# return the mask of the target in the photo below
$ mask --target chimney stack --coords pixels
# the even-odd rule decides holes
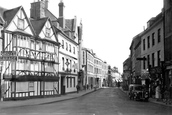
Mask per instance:
[[[64,13],[64,6],[65,8],[63,1],[61,0],[59,4],[58,3],[59,7],[59,21],[60,27],[65,28],[65,24]]]
[[[65,8],[63,1],[61,0],[59,4],[59,17],[63,17],[64,15],[63,16],[64,12],[64,6]]]
[[[44,18],[45,16],[45,10],[48,9],[48,0],[40,0],[42,1],[39,0],[36,2],[31,3],[30,16],[31,18],[36,19]]]

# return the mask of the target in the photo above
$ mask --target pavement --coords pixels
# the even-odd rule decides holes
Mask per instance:
[[[3,108],[9,108],[16,107],[27,106],[38,105],[47,104],[63,101],[73,99],[86,95],[93,92],[102,89],[100,88],[96,90],[93,89],[80,91],[78,92],[80,93],[71,93],[64,95],[62,95],[55,97],[39,98],[33,99],[22,100],[12,101],[1,101],[0,104],[0,109]]]
[[[167,104],[164,102],[163,101],[162,99],[161,99],[157,101],[157,99],[153,98],[149,98],[149,102],[155,103],[156,104],[160,104],[166,106],[172,107],[172,102],[171,104]],[[120,88],[123,92],[127,94],[127,91],[124,91],[120,86]]]

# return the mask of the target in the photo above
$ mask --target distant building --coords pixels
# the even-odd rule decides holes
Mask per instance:
[[[102,77],[101,81],[102,79],[101,83],[102,81],[102,86],[107,86],[107,82],[108,74],[108,66],[107,62],[102,62]]]
[[[84,72],[83,85],[86,86],[88,85],[89,87],[93,86],[92,87],[96,84],[95,74],[94,71],[95,73],[94,66],[94,55],[96,55],[92,52],[94,51],[86,48],[82,48],[82,65]]]
[[[126,90],[128,87],[128,85],[132,83],[132,79],[131,70],[131,58],[130,57],[126,59],[123,63],[123,73],[122,77],[123,81],[123,86]]]
[[[130,52],[131,64],[131,68],[132,82],[134,83],[141,84],[141,78],[140,80],[141,76],[141,61],[136,59],[141,57],[141,46],[140,48],[141,44],[141,39],[140,34],[139,34],[135,36],[132,41],[130,48]]]
[[[108,65],[107,63],[102,61],[101,59],[97,57],[93,51],[93,50],[86,48],[82,48],[82,65],[84,73],[83,80],[83,85],[90,87],[97,86],[101,87],[107,85],[108,69]]]
[[[103,79],[101,78],[103,78],[102,71],[102,65],[103,61],[95,55],[94,58],[94,68],[95,80],[95,84],[100,87],[102,87],[102,85]]]

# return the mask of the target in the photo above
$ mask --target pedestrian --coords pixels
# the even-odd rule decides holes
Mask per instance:
[[[77,93],[79,93],[79,88],[80,88],[78,84],[77,83],[76,90],[77,88]]]
[[[170,94],[167,87],[165,87],[164,97],[164,101],[167,105],[169,102]]]
[[[157,100],[158,102],[160,98],[160,87],[161,86],[157,85],[155,91],[155,97]]]

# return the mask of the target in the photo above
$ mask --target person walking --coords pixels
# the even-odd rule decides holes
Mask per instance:
[[[160,87],[161,86],[157,85],[155,91],[155,97],[157,100],[158,102],[160,98]]]
[[[79,88],[80,88],[78,84],[77,83],[76,90],[77,88],[77,93],[79,93]]]

